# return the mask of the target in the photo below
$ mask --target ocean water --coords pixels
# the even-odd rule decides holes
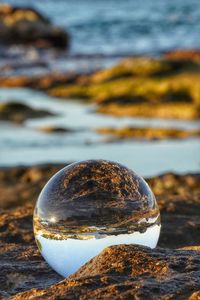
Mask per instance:
[[[71,46],[70,53],[75,54],[85,54],[124,55],[136,53],[157,53],[171,49],[178,48],[183,48],[200,47],[200,41],[199,37],[200,29],[200,0],[156,0],[152,1],[146,0],[74,0],[7,0],[6,2],[16,5],[32,6],[38,9],[52,21],[56,24],[66,29],[69,33],[71,37]]]

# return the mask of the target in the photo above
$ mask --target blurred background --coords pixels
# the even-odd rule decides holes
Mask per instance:
[[[0,0],[0,166],[10,166],[43,164],[101,158],[113,160],[124,164],[144,176],[151,176],[170,171],[182,173],[199,171],[200,161],[200,146],[199,142],[200,124],[200,4],[199,0],[156,0],[152,1],[124,0],[56,0],[10,0],[5,3]]]

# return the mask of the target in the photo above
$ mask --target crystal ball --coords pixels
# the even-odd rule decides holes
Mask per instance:
[[[98,254],[105,248],[112,245],[123,244],[138,244],[148,246],[152,248],[156,247],[160,232],[160,214],[155,197],[150,188],[144,179],[128,168],[118,163],[104,160],[88,160],[68,165],[55,174],[47,183],[41,192],[35,207],[34,216],[34,232],[36,241],[39,249],[42,255],[51,267],[60,274],[66,278],[89,260]]]

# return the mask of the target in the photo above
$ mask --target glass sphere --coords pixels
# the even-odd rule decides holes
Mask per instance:
[[[73,273],[80,267],[93,257],[103,250],[107,246],[119,244],[138,244],[148,246],[152,248],[156,247],[160,232],[160,213],[153,193],[144,179],[126,167],[118,163],[104,160],[89,160],[72,164],[62,169],[51,178],[40,193],[34,212],[34,233],[39,250],[45,259],[54,270],[65,277]]]

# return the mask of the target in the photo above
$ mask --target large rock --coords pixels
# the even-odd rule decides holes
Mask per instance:
[[[198,291],[200,287],[200,251],[190,250],[182,250],[158,249],[152,250],[145,247],[130,245],[119,245],[107,248],[99,255],[90,261],[69,278],[62,281],[47,288],[41,289],[33,289],[21,294],[17,295],[11,299],[106,299],[186,299],[194,292]]]
[[[200,65],[198,61],[190,59],[167,59],[163,57],[159,58],[143,57],[131,57],[120,62],[116,65],[106,69],[98,71],[84,78],[78,80],[70,85],[66,84],[59,85],[48,89],[48,93],[53,96],[64,98],[82,99],[97,104],[97,112],[114,115],[120,117],[137,117],[181,119],[198,119],[200,115],[200,105],[199,96],[200,90],[199,86],[200,74]]]
[[[44,17],[38,12],[35,9],[27,7],[13,7],[6,4],[0,4],[0,44],[4,45],[11,44],[27,44],[34,45],[40,47],[51,47],[64,48],[69,46],[69,37],[67,33],[62,29],[51,24],[48,19]]]
[[[60,164],[55,165],[44,165],[28,167],[0,168],[0,284],[0,298],[6,299],[11,296],[15,299],[182,299],[198,300],[200,286],[200,224],[199,220],[200,202],[200,192],[199,183],[200,175],[196,174],[178,175],[170,173],[148,179],[150,185],[156,196],[161,211],[162,225],[161,236],[159,242],[159,248],[153,250],[143,247],[122,245],[108,248],[95,258],[89,262],[68,279],[64,280],[49,267],[38,252],[34,239],[32,227],[32,216],[35,202],[41,189],[49,178],[57,171],[64,166]],[[184,247],[184,249],[169,249]]]

